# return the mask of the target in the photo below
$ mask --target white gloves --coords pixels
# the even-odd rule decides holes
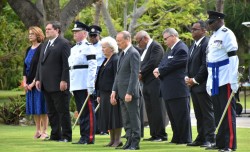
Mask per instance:
[[[209,88],[207,85],[206,90],[209,96],[213,95],[211,93],[211,91],[210,86]]]
[[[89,95],[93,94],[93,93],[95,89],[94,87],[88,87],[87,90],[88,94],[91,94]]]
[[[232,91],[235,93],[237,93],[239,86],[239,84],[237,83],[232,83],[231,85],[230,83]]]

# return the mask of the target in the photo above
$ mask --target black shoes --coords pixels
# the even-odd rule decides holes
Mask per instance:
[[[201,146],[200,144],[200,147],[211,147],[215,145],[215,143],[213,143],[206,141],[208,142],[204,142]]]
[[[72,142],[72,144],[81,144],[85,145],[90,144],[95,144],[92,142],[88,142],[80,140],[77,142]]]
[[[139,150],[141,148],[138,146],[131,146],[125,149],[126,150]]]
[[[219,152],[232,152],[233,150],[229,148],[223,148],[225,149],[220,149]]]
[[[58,142],[71,142],[73,140],[65,139],[62,139],[58,140]]]
[[[187,146],[200,146],[204,143],[197,141],[193,141],[192,143],[188,143]]]

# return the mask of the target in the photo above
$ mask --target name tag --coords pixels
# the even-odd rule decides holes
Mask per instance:
[[[169,59],[173,58],[173,56],[168,56],[168,60]]]

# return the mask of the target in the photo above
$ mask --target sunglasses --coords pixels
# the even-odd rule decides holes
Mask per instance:
[[[97,34],[91,34],[88,36],[93,37],[97,37]]]
[[[217,20],[215,19],[209,19],[205,22],[207,22],[207,24],[211,25],[212,24]]]

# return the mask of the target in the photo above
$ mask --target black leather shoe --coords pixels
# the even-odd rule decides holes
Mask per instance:
[[[141,148],[138,146],[131,146],[126,149],[124,150],[139,150]]]
[[[232,152],[233,150],[229,148],[223,148],[225,149],[220,149],[219,152]]]
[[[71,142],[72,140],[65,139],[62,139],[58,140],[58,142]]]
[[[187,146],[200,146],[204,143],[197,141],[193,141],[192,143],[188,143]]]
[[[218,150],[219,148],[215,145],[217,144],[211,144],[211,146],[205,148],[205,150]]]
[[[208,142],[204,142],[201,146],[200,144],[200,147],[212,147],[210,146],[215,145],[215,143],[211,143],[207,141]]]
[[[143,139],[143,141],[152,141],[157,138],[151,137],[149,137],[151,138]]]
[[[114,149],[124,149],[124,150],[130,147],[131,145],[131,140],[129,138],[124,145],[122,146],[124,147],[117,147]]]
[[[72,142],[72,144],[87,144],[87,142],[85,141],[80,140],[77,142]]]
[[[162,142],[164,140],[161,138],[156,138],[150,141],[154,142]]]

